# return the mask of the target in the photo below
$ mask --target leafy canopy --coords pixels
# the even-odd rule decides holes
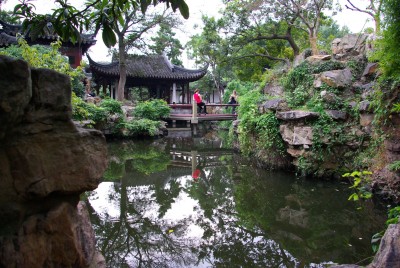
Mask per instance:
[[[14,7],[14,13],[20,17],[25,18],[23,25],[25,29],[31,28],[29,33],[33,39],[47,30],[50,22],[55,31],[63,40],[70,40],[74,42],[80,41],[80,33],[94,29],[95,35],[101,28],[103,31],[103,40],[106,46],[110,47],[116,44],[117,40],[113,28],[113,24],[117,21],[124,22],[124,12],[128,10],[139,10],[145,14],[150,5],[156,5],[163,2],[167,8],[171,8],[174,12],[178,10],[185,19],[189,18],[189,8],[184,0],[111,0],[107,1],[101,0],[89,0],[85,2],[82,9],[78,9],[69,3],[68,0],[56,0],[54,1],[58,6],[51,15],[42,15],[34,12],[35,8],[32,0],[23,0]],[[95,11],[92,10],[93,7],[97,7]]]

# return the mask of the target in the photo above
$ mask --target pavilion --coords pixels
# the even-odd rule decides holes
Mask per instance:
[[[7,47],[14,44],[18,44],[17,37],[18,34],[22,35],[29,45],[49,45],[60,37],[54,33],[53,29],[51,24],[47,25],[45,30],[46,34],[44,35],[40,35],[33,39],[29,35],[29,30],[23,33],[23,29],[22,25],[13,25],[0,20],[0,47]],[[81,60],[83,55],[87,52],[90,47],[96,43],[95,36],[94,34],[81,34],[81,42],[72,43],[71,41],[63,41],[60,49],[60,53],[68,57],[70,65],[74,68],[80,65]]]
[[[165,55],[130,55],[127,59],[126,63],[127,77],[124,95],[125,99],[129,99],[129,93],[131,88],[147,88],[150,98],[165,99],[169,104],[187,103],[191,103],[191,95],[189,87],[189,83],[201,79],[207,72],[208,65],[201,69],[188,69],[172,64]],[[94,62],[91,57],[87,55],[89,61],[90,69],[92,73],[92,81],[95,82],[98,88],[102,85],[104,93],[108,87],[111,97],[115,97],[116,90],[119,79],[119,62],[103,63]]]

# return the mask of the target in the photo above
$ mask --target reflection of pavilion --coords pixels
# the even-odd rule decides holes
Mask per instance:
[[[160,172],[156,172],[144,177],[143,175],[134,170],[125,174],[123,179],[126,179],[129,186],[149,185],[160,184],[166,184],[170,181],[185,176],[190,176],[199,165],[203,168],[209,168],[223,165],[219,159],[220,156],[233,154],[233,150],[223,149],[218,150],[190,151],[176,150],[178,151],[170,151],[171,160],[166,170]]]

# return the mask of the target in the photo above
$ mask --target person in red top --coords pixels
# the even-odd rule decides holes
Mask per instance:
[[[206,114],[207,114],[206,108],[206,104],[203,102],[202,97],[199,92],[199,89],[196,89],[194,92],[194,93],[193,97],[197,104],[198,108],[200,108],[199,114],[200,112],[201,114],[203,110],[205,115]]]

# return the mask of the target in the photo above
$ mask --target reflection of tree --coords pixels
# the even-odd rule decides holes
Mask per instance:
[[[170,160],[169,155],[165,153],[165,151],[161,149],[159,143],[152,143],[149,141],[144,144],[142,143],[135,143],[131,141],[126,141],[122,143],[112,143],[108,145],[109,157],[109,164],[108,168],[105,172],[104,177],[105,181],[116,181],[120,178],[125,175],[127,171],[134,171],[148,175],[160,171],[166,170]]]
[[[231,154],[217,155],[214,151],[208,155],[201,150],[193,154],[196,158],[196,166],[200,165],[204,173],[196,183],[191,177],[192,168],[189,164],[184,167],[185,175],[175,176],[169,169],[147,175],[137,170],[136,160],[144,158],[131,157],[136,153],[129,151],[139,148],[137,144],[122,145],[124,163],[123,171],[114,184],[109,193],[107,201],[118,206],[119,217],[92,210],[92,220],[98,239],[98,246],[106,258],[109,267],[196,267],[201,263],[215,267],[292,267],[329,260],[340,262],[365,258],[369,253],[361,252],[362,256],[354,256],[354,251],[360,252],[358,247],[369,248],[369,236],[361,236],[363,228],[374,232],[371,222],[361,220],[372,214],[357,212],[352,203],[347,202],[347,193],[342,189],[334,190],[335,186],[311,182],[309,186],[307,181],[294,180],[285,174],[268,172],[248,165]],[[178,219],[168,217],[176,201],[186,195],[195,205],[193,213]],[[164,160],[165,152],[159,148],[158,157],[152,158],[154,162],[170,162]],[[200,230],[199,236],[189,236],[193,226]],[[160,147],[146,144],[147,151]],[[190,165],[193,155],[184,155]],[[93,192],[89,198],[94,200],[99,197]],[[348,244],[352,244],[354,249],[349,249]]]
[[[162,221],[154,221],[146,216],[146,210],[154,205],[155,201],[149,198],[153,189],[145,189],[139,193],[134,188],[126,186],[126,180],[123,178],[119,187],[114,187],[113,198],[120,199],[120,215],[118,219],[114,218],[107,214],[101,218],[96,213],[92,213],[92,223],[98,238],[98,246],[105,257],[108,267],[120,267],[124,264],[134,267],[169,267],[164,265],[170,263],[187,265],[194,262],[192,254],[184,241],[182,241],[178,238],[180,233],[185,233],[188,225],[187,219],[170,224]],[[135,196],[135,201],[131,200],[131,196]]]

